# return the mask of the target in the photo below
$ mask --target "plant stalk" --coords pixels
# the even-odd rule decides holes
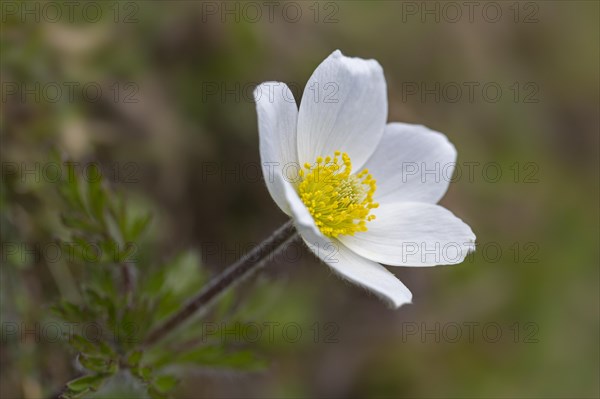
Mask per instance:
[[[198,310],[203,308],[225,291],[268,263],[273,256],[283,250],[299,236],[290,220],[280,227],[270,236],[233,264],[228,267],[219,275],[215,277],[181,308],[163,323],[149,333],[144,343],[145,347],[155,344],[187,320]]]

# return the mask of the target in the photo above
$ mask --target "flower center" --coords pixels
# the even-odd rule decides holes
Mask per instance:
[[[369,215],[371,209],[377,208],[380,204],[373,202],[373,195],[376,189],[376,182],[366,169],[355,175],[351,175],[352,164],[348,154],[335,151],[333,159],[328,155],[325,159],[318,157],[315,164],[311,165],[307,163],[303,166],[306,170],[300,170],[299,174],[302,179],[297,188],[300,197],[314,219],[317,226],[324,235],[331,237],[336,237],[340,235],[352,235],[357,231],[362,232],[367,231],[366,222],[375,219],[375,215]]]

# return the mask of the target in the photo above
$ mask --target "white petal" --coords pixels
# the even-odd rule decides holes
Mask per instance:
[[[385,128],[383,137],[374,153],[365,164],[377,182],[377,188],[374,199],[379,203],[388,202],[413,201],[436,204],[446,192],[453,174],[457,154],[455,148],[442,133],[431,130],[424,126],[399,123],[390,123]]]
[[[374,151],[382,136],[387,116],[387,99],[386,84],[382,69],[377,61],[346,57],[337,49],[318,66],[306,85],[301,102],[298,119],[298,156],[301,166],[305,163],[314,163],[317,157],[331,155],[337,150],[348,153],[352,161],[354,170],[360,168]]]
[[[329,266],[334,271],[341,277],[348,280],[353,283],[363,287],[374,293],[397,308],[404,304],[411,303],[412,298],[412,294],[408,288],[395,276],[388,270],[380,264],[367,259],[355,253],[338,241],[331,241],[329,245],[323,246],[315,246],[305,241],[311,250]]]
[[[312,251],[338,274],[342,277],[373,292],[385,300],[389,301],[396,308],[412,301],[412,295],[408,288],[389,271],[379,264],[364,258],[356,254],[336,240],[332,240],[324,236],[317,228],[312,217],[298,196],[290,183],[280,179],[279,181],[282,185],[292,213],[296,227],[303,240]]]
[[[265,82],[255,88],[254,95],[257,111],[259,135],[259,146],[262,169],[268,190],[275,202],[289,216],[290,211],[284,196],[281,186],[277,185],[275,176],[290,170],[296,174],[297,167],[285,169],[286,165],[298,165],[296,132],[298,111],[296,103],[290,89],[282,82]]]
[[[389,265],[400,266],[430,266],[461,263],[467,254],[475,249],[475,236],[470,227],[446,209],[438,205],[422,203],[400,202],[402,203],[384,204],[373,211],[377,218],[367,224],[368,231],[357,233],[353,236],[339,236],[340,241],[358,254],[374,261]]]
[[[278,176],[277,183],[282,189],[296,227],[301,236],[307,241],[317,246],[322,245],[327,245],[328,241],[326,237],[322,234],[316,225],[312,216],[304,204],[299,197],[291,183],[283,178],[282,176]]]

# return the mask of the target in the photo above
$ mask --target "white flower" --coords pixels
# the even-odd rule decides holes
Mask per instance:
[[[281,82],[264,82],[254,92],[257,109],[262,167],[269,193],[282,211],[292,217],[299,233],[308,246],[339,275],[374,292],[397,307],[411,302],[412,295],[408,288],[379,263],[394,266],[430,266],[460,263],[474,247],[475,236],[470,227],[444,208],[436,204],[446,192],[456,159],[456,150],[444,135],[422,126],[399,123],[386,124],[387,114],[386,81],[378,61],[346,57],[338,49],[319,65],[306,85],[299,110],[288,87]]]

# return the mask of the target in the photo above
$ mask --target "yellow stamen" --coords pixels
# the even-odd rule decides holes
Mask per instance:
[[[373,195],[376,189],[376,182],[366,169],[355,175],[351,175],[352,164],[349,155],[335,150],[333,158],[328,155],[325,159],[318,157],[314,165],[305,164],[306,173],[301,173],[302,180],[297,187],[299,196],[313,217],[317,226],[324,235],[331,237],[336,237],[340,235],[352,235],[356,232],[368,231],[365,223],[375,219],[375,215],[369,215],[371,209],[377,208],[380,204],[373,202]]]

